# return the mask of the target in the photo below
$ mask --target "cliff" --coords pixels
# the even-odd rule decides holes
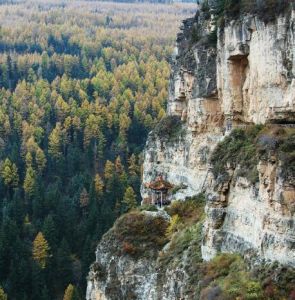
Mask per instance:
[[[163,244],[151,246],[153,254],[135,250],[128,244],[138,240],[136,235],[125,243],[119,235],[114,235],[117,225],[103,238],[97,249],[97,259],[89,275],[87,299],[237,299],[278,299],[294,297],[295,291],[287,287],[290,282],[294,283],[295,253],[295,125],[295,11],[293,1],[265,1],[273,4],[267,18],[259,5],[225,8],[221,11],[217,0],[211,0],[192,18],[184,21],[178,36],[173,58],[166,116],[149,136],[144,155],[142,194],[143,204],[151,204],[152,198],[149,183],[161,174],[174,187],[168,196],[171,200],[186,200],[201,194],[206,196],[204,215],[200,217],[200,195],[194,200],[198,208],[194,222],[180,209],[173,211],[166,209],[168,216],[163,212],[141,212],[141,219],[146,217],[161,218],[167,227],[161,234]],[[180,215],[181,220],[171,236],[167,236],[167,228],[173,224],[175,215]],[[127,253],[111,249],[118,246],[128,248]],[[239,290],[228,294],[233,286],[239,286]],[[247,273],[249,264],[256,274]],[[255,286],[253,293],[245,296],[251,287]],[[177,201],[171,207],[185,205]],[[244,274],[237,279],[234,274]],[[225,273],[217,273],[225,268]]]
[[[294,206],[295,202],[294,169],[294,137],[295,99],[295,40],[294,31],[295,11],[289,3],[284,10],[279,11],[268,21],[258,14],[244,13],[233,16],[228,12],[219,23],[217,34],[217,44],[214,43],[215,25],[213,13],[214,9],[198,12],[194,18],[185,21],[177,40],[170,86],[167,114],[167,118],[161,123],[168,122],[170,118],[181,119],[178,132],[166,134],[163,124],[151,134],[147,142],[145,153],[142,194],[145,203],[150,202],[150,191],[144,186],[160,173],[177,188],[173,190],[172,199],[182,199],[203,192],[207,195],[206,216],[202,252],[204,259],[210,259],[220,251],[253,255],[260,259],[268,259],[295,266],[295,249]],[[246,134],[241,140],[247,139],[247,132],[251,131],[257,124],[261,125],[253,140],[246,147],[254,148],[251,153],[246,153],[238,138],[234,143],[238,150],[230,152],[231,132],[240,131]],[[212,154],[220,141],[224,141],[224,152],[212,162]],[[281,151],[285,142],[291,144],[289,151]],[[222,168],[218,168],[218,163],[228,156]],[[282,175],[290,167],[289,176]],[[252,160],[252,164],[243,163],[244,160]],[[234,160],[235,156],[239,156],[239,160]],[[216,1],[211,1],[212,8]]]

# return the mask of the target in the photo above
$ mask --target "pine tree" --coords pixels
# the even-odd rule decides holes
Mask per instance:
[[[82,299],[76,287],[71,284],[69,284],[66,289],[64,295],[63,300],[82,300]]]
[[[40,296],[40,300],[49,300],[52,298],[50,298],[47,286],[43,286],[41,295]]]
[[[121,160],[120,156],[118,156],[115,161],[115,167],[116,173],[120,175],[122,174],[124,170]]]
[[[53,218],[52,215],[48,215],[45,219],[43,224],[42,231],[51,248],[51,249],[55,249],[57,246],[58,239],[58,235],[55,223]]]
[[[137,205],[136,196],[134,191],[132,187],[129,186],[126,190],[124,194],[123,202],[126,206],[127,210],[129,210],[136,207]]]
[[[63,288],[71,281],[72,277],[72,262],[70,249],[68,244],[66,240],[64,239],[63,239],[57,252],[56,258],[57,260],[57,276],[60,287]]]
[[[46,267],[47,261],[49,257],[49,252],[50,248],[47,241],[46,240],[43,235],[42,232],[39,232],[36,237],[33,243],[33,251],[32,249],[33,254],[33,258],[39,265],[43,270]]]

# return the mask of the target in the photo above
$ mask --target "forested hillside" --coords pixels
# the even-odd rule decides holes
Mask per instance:
[[[180,20],[192,14],[195,9],[194,5],[169,5],[121,4],[90,2],[33,1],[0,6],[0,228],[0,299],[16,299],[20,300],[75,299],[83,299],[86,276],[90,264],[94,259],[95,246],[102,235],[113,223],[118,216],[138,203],[141,171],[141,153],[147,134],[165,114],[165,104],[167,96],[167,84],[170,72],[168,61]]]

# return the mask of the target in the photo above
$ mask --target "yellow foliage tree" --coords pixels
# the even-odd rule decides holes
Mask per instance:
[[[102,194],[103,192],[104,184],[102,179],[100,175],[98,174],[95,175],[94,183],[94,187],[97,194]]]
[[[110,179],[113,177],[115,171],[115,167],[113,163],[110,161],[108,159],[105,165],[104,171],[104,175],[105,179],[109,180]]]
[[[71,284],[69,284],[66,289],[64,295],[63,300],[72,300],[74,292],[74,286]]]
[[[40,267],[44,269],[46,266],[49,255],[50,248],[47,241],[44,237],[42,233],[43,232],[38,232],[38,233],[33,243],[33,248],[32,252],[33,254],[33,258],[40,266]]]
[[[0,300],[7,300],[7,296],[2,288],[0,286]]]

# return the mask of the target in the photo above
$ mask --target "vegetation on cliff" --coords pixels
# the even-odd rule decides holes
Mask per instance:
[[[110,251],[109,255],[117,257],[125,256],[124,265],[128,264],[128,256],[132,267],[134,261],[138,262],[149,263],[156,266],[155,274],[157,274],[156,285],[157,296],[164,299],[168,289],[167,282],[173,282],[174,287],[173,294],[176,298],[184,295],[190,299],[210,300],[208,299],[226,300],[236,299],[251,300],[269,299],[270,300],[293,299],[295,294],[295,274],[293,268],[281,267],[276,264],[269,264],[253,265],[250,261],[243,259],[239,254],[220,253],[209,262],[203,261],[201,252],[205,197],[201,193],[196,197],[182,201],[175,201],[165,210],[171,217],[169,223],[162,213],[141,212],[137,209],[132,211],[119,218],[112,229],[103,237],[104,251]],[[106,281],[106,267],[94,263],[93,267],[99,280]],[[130,276],[143,276],[140,271]],[[120,285],[114,285],[114,295],[116,289],[120,289]],[[111,244],[115,248],[110,248]]]
[[[204,0],[202,7],[202,11],[208,14],[211,9],[218,21],[218,25],[222,25],[224,21],[235,19],[239,18],[241,15],[250,14],[257,16],[266,22],[273,21],[275,17],[282,13],[289,8],[291,3],[294,3],[294,0],[216,0],[212,6],[213,7],[209,7],[208,0]]]
[[[184,125],[179,116],[171,116],[169,115],[160,120],[161,121],[157,124],[152,132],[152,137],[159,138],[160,140],[168,142],[172,142],[180,138],[182,138],[181,137],[185,130],[183,125]]]
[[[160,216],[155,216],[151,213],[140,212],[136,210],[124,215],[117,220],[112,230],[112,233],[117,240],[119,241],[120,245],[119,253],[132,255],[130,256],[135,257],[144,257],[153,256],[166,244],[168,240],[165,235],[167,228],[168,224],[167,220]]]
[[[212,154],[211,158],[212,170],[217,182],[224,182],[230,179],[229,171],[237,169],[237,173],[233,173],[234,177],[241,176],[245,177],[254,184],[258,181],[258,172],[257,167],[259,160],[266,161],[274,158],[280,161],[281,168],[281,174],[284,180],[294,183],[295,159],[295,155],[294,151],[295,147],[295,128],[285,128],[277,125],[259,126],[250,126],[245,129],[235,129],[220,143],[218,145]]]

